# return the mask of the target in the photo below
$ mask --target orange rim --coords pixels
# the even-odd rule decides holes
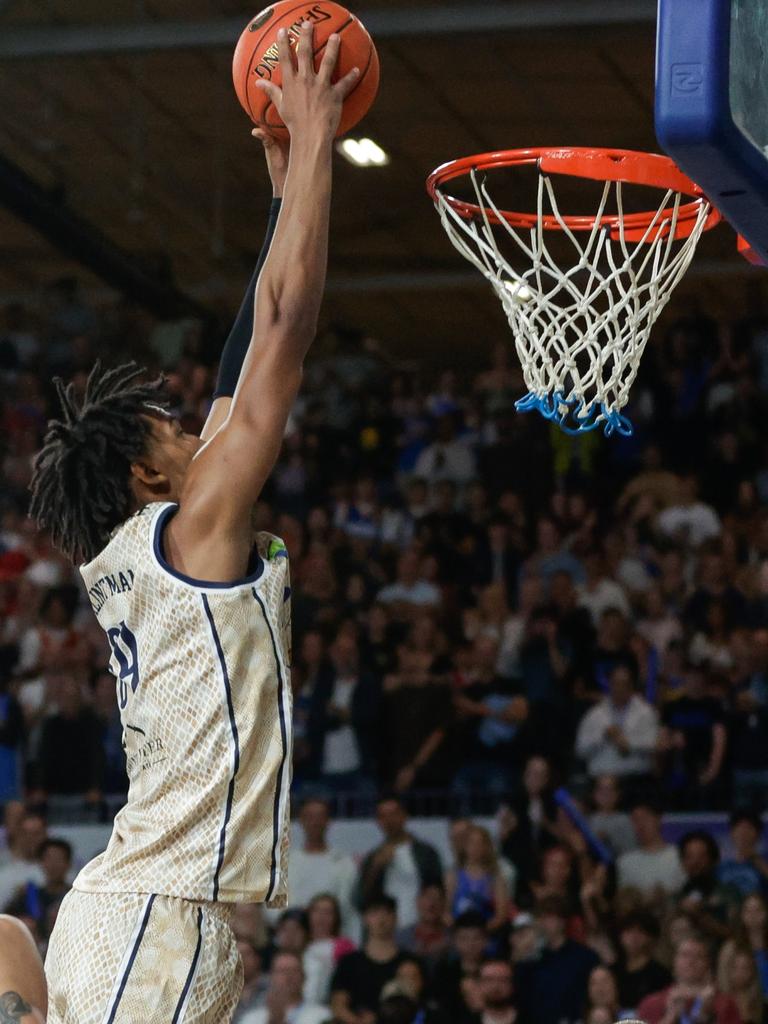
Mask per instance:
[[[710,203],[701,188],[683,173],[671,159],[662,155],[615,149],[575,147],[521,149],[494,152],[458,159],[441,165],[427,178],[427,190],[434,203],[441,197],[465,220],[485,218],[492,224],[505,223],[514,228],[529,229],[537,227],[540,219],[544,230],[563,230],[563,225],[575,232],[592,231],[596,218],[585,215],[557,217],[503,210],[498,211],[456,198],[442,191],[448,183],[473,171],[483,171],[535,164],[543,174],[559,174],[602,181],[613,181],[660,188],[691,197],[691,201],[679,206],[674,236],[678,240],[689,237],[695,228],[703,205]],[[624,238],[638,242],[646,236],[649,243],[667,235],[674,208],[667,207],[660,213],[658,209],[648,212],[621,215],[615,214],[603,215],[599,222],[601,227],[609,228],[613,239],[619,239],[622,221]],[[712,206],[702,229],[709,230],[720,222],[721,214]],[[658,230],[647,232],[655,220],[660,222]]]

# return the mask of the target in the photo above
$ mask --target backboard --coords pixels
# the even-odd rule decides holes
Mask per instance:
[[[656,96],[656,131],[660,144],[688,176],[697,182],[747,243],[742,249],[750,259],[768,266],[768,0],[659,0]]]

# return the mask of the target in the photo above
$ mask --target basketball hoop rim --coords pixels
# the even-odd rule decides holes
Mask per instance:
[[[543,174],[558,174],[601,181],[611,181],[653,187],[691,197],[691,201],[678,207],[674,238],[686,239],[695,230],[703,205],[711,206],[703,226],[704,232],[713,228],[722,220],[721,214],[710,202],[700,187],[683,173],[670,158],[658,154],[627,150],[590,147],[543,147],[496,151],[452,160],[436,168],[427,178],[427,191],[436,206],[443,201],[465,220],[486,219],[492,224],[505,223],[513,228],[530,229],[540,225],[546,230],[592,231],[595,225],[595,218],[588,215],[562,215],[558,218],[553,216],[494,209],[459,199],[444,192],[445,184],[473,172],[535,164]],[[600,226],[609,228],[615,238],[621,233],[629,240],[641,240],[655,221],[670,220],[674,212],[672,208],[657,210],[630,214],[605,214],[600,219]],[[650,242],[657,232],[651,232]]]

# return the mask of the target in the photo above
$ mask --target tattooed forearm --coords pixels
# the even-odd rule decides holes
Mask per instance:
[[[32,1014],[32,1008],[17,992],[8,991],[0,995],[0,1024],[17,1024],[28,1014]]]

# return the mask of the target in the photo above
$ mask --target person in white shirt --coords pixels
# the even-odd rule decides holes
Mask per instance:
[[[669,537],[685,540],[690,547],[698,547],[706,541],[719,536],[722,528],[718,515],[713,508],[698,499],[698,482],[694,475],[684,477],[679,502],[663,510],[657,517],[656,524],[659,531]]]
[[[665,842],[661,832],[661,811],[650,800],[636,802],[631,813],[632,822],[638,842],[638,849],[625,853],[618,858],[617,866],[618,888],[635,888],[647,897],[653,897],[661,893],[669,895],[677,892],[685,882],[685,877],[676,847]]]
[[[628,597],[623,587],[607,574],[604,556],[598,551],[592,551],[583,559],[587,574],[587,581],[578,588],[578,606],[587,609],[592,617],[593,625],[597,628],[605,611],[612,608],[620,611],[625,618],[631,618],[632,612]]]
[[[450,480],[458,485],[467,485],[476,475],[476,459],[470,446],[466,441],[456,437],[454,416],[448,414],[440,417],[437,423],[435,440],[420,453],[414,469],[415,475],[433,484],[440,480]]]
[[[658,713],[648,702],[635,693],[636,668],[628,662],[616,665],[609,676],[609,694],[584,715],[578,729],[576,741],[576,755],[586,762],[588,774],[593,778],[603,774],[623,777],[650,773],[659,731]]]
[[[313,797],[306,800],[300,808],[298,819],[304,834],[304,847],[292,849],[288,869],[288,906],[305,908],[316,895],[329,893],[338,901],[342,919],[342,931],[346,934],[357,934],[359,930],[358,914],[354,905],[354,891],[357,880],[357,867],[352,857],[330,847],[327,840],[327,834],[330,821],[329,805],[321,798]]]
[[[332,1015],[329,1009],[320,1005],[304,1002],[302,995],[304,983],[304,973],[301,958],[294,953],[280,952],[273,959],[270,975],[270,983],[266,998],[266,1006],[253,1009],[242,1017],[241,1024],[330,1024]]]
[[[47,828],[44,820],[40,815],[33,812],[27,812],[22,819],[10,858],[0,868],[0,911],[4,908],[19,889],[29,882],[33,882],[41,886],[45,884],[45,879],[39,860],[39,853],[47,837]]]
[[[382,604],[400,606],[404,605],[412,608],[433,607],[439,605],[442,597],[439,588],[420,576],[420,558],[415,550],[411,549],[404,552],[398,560],[396,581],[379,591],[376,600]]]

